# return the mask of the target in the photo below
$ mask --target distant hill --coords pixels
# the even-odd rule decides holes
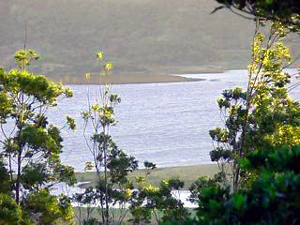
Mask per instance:
[[[37,67],[38,71],[46,75],[57,76],[69,75],[74,76],[81,76],[87,71],[95,72],[99,69],[94,56],[96,52],[100,50],[105,52],[107,59],[115,63],[115,71],[119,74],[142,74],[159,73],[163,74],[184,72],[212,71],[217,70],[245,68],[249,61],[250,53],[249,51],[254,28],[253,21],[243,19],[225,10],[221,10],[211,15],[210,13],[217,5],[215,0],[81,0],[8,0],[0,0],[0,33],[1,37],[0,48],[0,65],[11,68],[13,52],[23,47],[24,35],[24,24],[27,23],[28,31],[27,47],[37,50],[43,58]],[[293,48],[299,47],[298,43],[294,43]]]

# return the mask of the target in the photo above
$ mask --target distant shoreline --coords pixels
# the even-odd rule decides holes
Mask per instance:
[[[207,80],[200,78],[189,78],[181,77],[180,74],[160,75],[137,74],[127,74],[123,75],[117,74],[109,75],[100,77],[100,75],[91,74],[89,82],[85,77],[81,76],[76,76],[54,77],[47,77],[56,82],[60,82],[65,85],[93,85],[109,83],[112,84],[136,84],[157,83],[161,83],[184,82],[195,82]],[[220,73],[220,71],[216,72],[198,72],[203,74],[216,73]],[[184,74],[195,74],[193,73],[181,73]]]

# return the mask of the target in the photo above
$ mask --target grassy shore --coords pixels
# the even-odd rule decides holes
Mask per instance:
[[[172,178],[180,178],[185,184],[184,189],[188,189],[191,185],[198,177],[202,176],[206,176],[213,177],[220,170],[216,164],[209,164],[207,165],[203,165],[181,166],[173,167],[157,168],[152,171],[149,177],[149,182],[154,185],[158,185],[161,180]],[[78,182],[91,182],[88,184],[83,184],[79,186],[83,188],[90,186],[95,184],[97,177],[95,172],[87,172],[85,173],[76,173],[76,178]],[[129,179],[134,180],[135,177],[141,176],[145,176],[145,169],[141,169],[136,171],[129,175]]]

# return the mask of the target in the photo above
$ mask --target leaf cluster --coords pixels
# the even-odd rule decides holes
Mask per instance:
[[[183,203],[172,194],[177,191],[183,188],[184,183],[177,178],[172,178],[170,179],[161,181],[159,187],[153,186],[145,181],[147,180],[139,179],[139,187],[137,191],[134,191],[132,201],[130,208],[131,213],[133,217],[130,221],[136,223],[145,222],[149,222],[154,214],[158,223],[164,223],[170,220],[178,221],[183,221],[190,214],[185,207],[184,209]]]
[[[72,206],[65,201],[64,206],[61,205],[56,196],[52,196],[47,188],[58,182],[66,182],[73,185],[75,181],[73,167],[62,165],[60,161],[60,154],[62,151],[62,141],[61,132],[59,128],[49,123],[46,112],[49,107],[54,107],[57,103],[57,99],[61,96],[71,97],[72,93],[69,89],[65,89],[59,84],[52,82],[42,75],[37,75],[27,70],[32,61],[40,59],[38,55],[34,50],[21,50],[15,53],[16,68],[9,71],[0,68],[0,124],[3,134],[0,138],[2,150],[0,154],[0,195],[4,194],[12,197],[11,206],[16,204],[15,213],[21,212],[22,220],[16,219],[12,214],[11,219],[15,218],[14,223],[7,222],[10,224],[51,224],[58,221],[67,221],[71,223],[73,216]],[[69,117],[67,122],[74,130],[75,126],[74,121]],[[6,207],[5,202],[1,202],[0,208]],[[12,125],[5,129],[6,123]],[[4,201],[9,201],[6,196]],[[0,216],[4,215],[1,211]]]
[[[287,27],[294,31],[299,31],[300,25],[300,16],[299,18],[300,10],[300,4],[298,0],[287,0],[283,1],[279,0],[267,0],[269,1],[263,0],[215,0],[222,5],[217,7],[213,12],[214,12],[223,8],[227,8],[235,13],[242,12],[241,16],[247,18],[251,18],[251,16],[257,18],[278,21],[282,23]]]
[[[32,192],[24,199],[22,203],[25,211],[28,215],[32,219],[34,224],[54,224],[66,222],[69,224],[74,224],[73,221],[74,210],[73,209],[70,201],[68,201],[65,197],[61,197],[57,200],[57,196],[51,195],[48,189],[42,189],[38,191]]]

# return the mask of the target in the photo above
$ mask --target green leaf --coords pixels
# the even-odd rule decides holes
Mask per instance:
[[[76,126],[75,121],[74,119],[69,116],[66,117],[67,121],[67,125],[68,124],[70,129],[73,131],[75,131]]]
[[[238,193],[233,196],[234,206],[238,209],[242,209],[245,203],[245,198],[247,198],[243,195],[244,194]]]

